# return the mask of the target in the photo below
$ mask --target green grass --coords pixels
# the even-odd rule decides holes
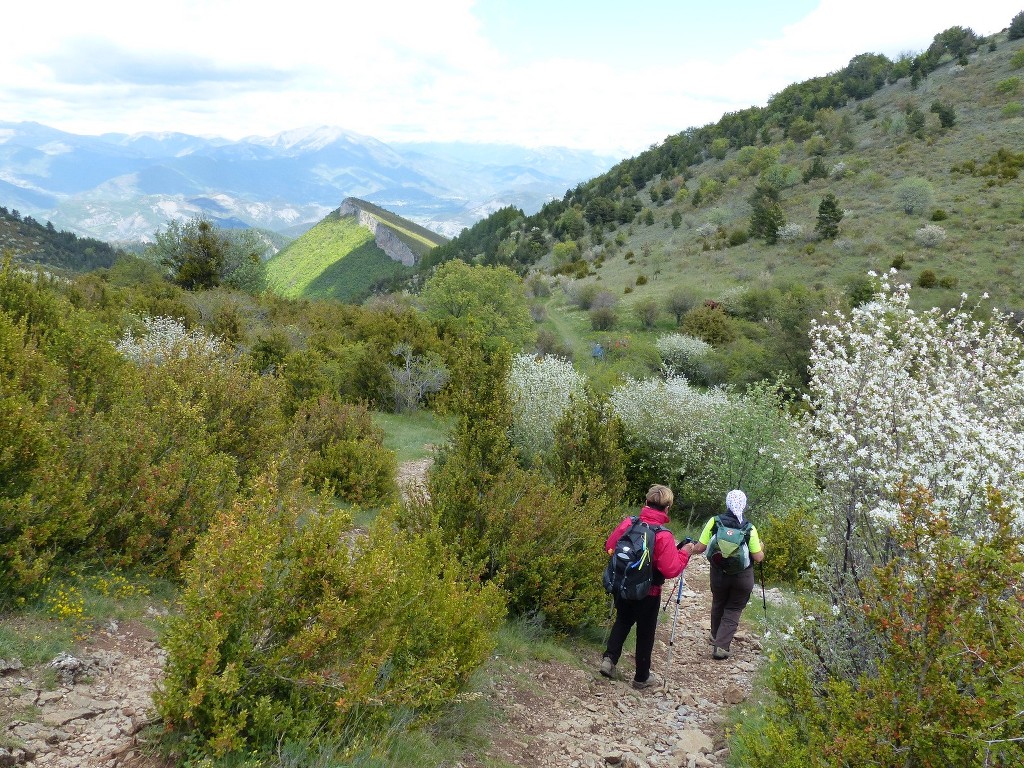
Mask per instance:
[[[374,423],[385,431],[384,446],[395,452],[399,463],[425,458],[431,455],[431,447],[443,445],[447,440],[450,424],[443,418],[426,409],[421,409],[411,413],[396,414],[377,412],[373,414]]]
[[[577,658],[570,649],[556,639],[539,623],[526,618],[509,620],[498,630],[495,655],[507,662],[522,663],[529,661],[540,661],[544,662],[557,661],[572,665],[577,665]]]
[[[51,577],[43,586],[37,599],[24,607],[21,611],[0,616],[0,658],[8,659],[17,658],[27,667],[49,661],[59,653],[70,650],[76,641],[88,635],[95,627],[104,625],[111,620],[124,621],[136,619],[153,626],[159,622],[149,613],[151,608],[165,609],[175,600],[176,588],[169,582],[141,575],[102,570],[77,570],[64,575]]]
[[[373,234],[350,217],[339,217],[336,212],[326,218],[267,262],[268,280],[272,290],[285,297],[332,298],[344,301],[354,299],[362,295],[377,281],[400,273],[406,268],[391,259],[375,244]]]
[[[74,642],[74,632],[72,627],[55,619],[36,613],[0,616],[0,658],[7,660],[18,659],[24,666],[29,667],[50,661],[60,653],[70,651]]]

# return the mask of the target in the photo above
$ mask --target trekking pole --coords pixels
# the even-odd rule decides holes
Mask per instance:
[[[681,576],[677,580],[676,599],[676,607],[674,613],[673,621],[669,641],[669,647],[668,656],[666,664],[666,674],[670,665],[674,643],[674,639],[678,618],[681,600],[682,589],[684,582]]]
[[[607,648],[613,626],[614,600],[614,595],[609,592],[609,601],[608,628],[604,643],[604,647]]]
[[[679,593],[681,596],[682,589],[685,585],[684,573],[680,572],[672,591],[668,591],[665,602],[662,607],[663,612],[667,610],[667,606],[671,599],[672,592],[678,587]],[[693,539],[688,536],[676,545],[677,551],[687,544],[692,543]]]
[[[667,610],[667,606],[671,600],[672,593],[675,591],[679,578],[681,578],[681,574],[677,579],[676,584],[674,584],[672,590],[668,590],[666,593],[666,599],[662,606],[662,612],[665,612]]]
[[[769,631],[768,626],[768,620],[766,596],[763,569],[763,559],[760,564],[760,577],[762,589],[762,596],[765,619],[765,634],[767,635]]]

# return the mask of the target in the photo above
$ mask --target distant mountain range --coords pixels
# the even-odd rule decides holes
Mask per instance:
[[[227,227],[258,227],[295,236],[322,219],[346,197],[358,197],[385,208],[441,234],[453,235],[499,208],[512,204],[532,214],[546,201],[561,198],[567,190],[609,168],[619,159],[566,148],[531,149],[507,145],[453,143],[389,144],[337,128],[319,127],[233,141],[174,133],[76,135],[31,122],[0,122],[0,205],[79,234],[114,242],[146,241],[170,219],[203,214]]]

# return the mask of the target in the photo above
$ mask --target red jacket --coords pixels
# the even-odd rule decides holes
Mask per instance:
[[[689,556],[684,550],[677,550],[674,538],[670,531],[664,529],[656,534],[653,558],[653,564],[658,573],[668,579],[674,578],[680,574],[688,563]],[[663,526],[670,521],[666,512],[645,505],[639,514],[640,520],[649,524]],[[632,518],[626,517],[611,534],[606,541],[605,550],[610,553],[614,551],[617,542],[632,523]],[[654,584],[649,592],[649,596],[660,595],[661,585]]]

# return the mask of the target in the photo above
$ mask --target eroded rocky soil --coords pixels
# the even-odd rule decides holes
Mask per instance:
[[[669,661],[669,642],[675,609],[674,596],[661,616],[652,669],[661,684],[642,691],[632,689],[633,661],[625,652],[616,670],[621,679],[608,680],[596,672],[601,660],[599,651],[593,651],[584,668],[555,663],[507,667],[491,695],[506,714],[508,724],[496,735],[487,755],[519,767],[550,766],[581,768],[614,765],[642,768],[724,766],[728,753],[724,739],[725,710],[747,699],[760,657],[760,642],[751,632],[741,632],[733,644],[730,660],[712,661],[708,642],[710,598],[706,560],[695,556],[684,574],[687,587],[682,598]],[[756,621],[755,605],[749,605],[746,618]]]
[[[73,654],[59,657],[47,668],[20,669],[9,659],[0,675],[0,711],[3,715],[5,748],[0,748],[0,766],[27,765],[55,768],[99,768],[145,764],[136,739],[139,732],[154,719],[151,695],[162,673],[165,654],[157,644],[154,632],[141,622],[133,621],[122,625],[112,622],[74,650]]]

